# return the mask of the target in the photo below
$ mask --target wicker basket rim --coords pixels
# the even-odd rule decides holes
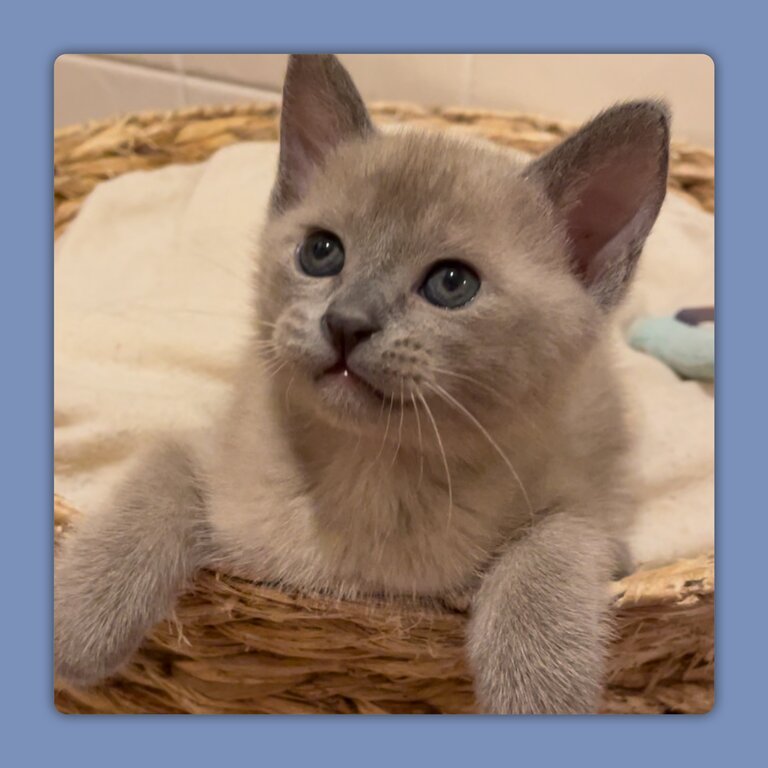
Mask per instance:
[[[141,110],[133,112],[116,113],[110,116],[64,125],[54,129],[54,142],[82,132],[96,133],[120,124],[131,124],[148,125],[167,120],[204,119],[215,119],[228,116],[242,116],[279,113],[281,101],[277,99],[273,101],[256,100],[246,103],[226,103],[214,105],[194,105],[176,109],[160,110]],[[375,100],[369,103],[369,111],[375,116],[398,114],[426,117],[431,116],[446,118],[459,124],[481,119],[524,120],[547,129],[555,128],[568,132],[576,129],[582,122],[546,116],[542,114],[515,110],[499,110],[484,108],[453,106],[445,107],[420,105],[414,102],[383,100]],[[672,140],[672,147],[678,150],[696,153],[714,160],[714,150],[684,139],[677,138]]]

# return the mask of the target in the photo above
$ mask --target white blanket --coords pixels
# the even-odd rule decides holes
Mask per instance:
[[[79,215],[56,245],[55,265],[55,491],[85,512],[98,508],[138,451],[167,431],[207,425],[222,402],[245,335],[256,237],[263,219],[276,164],[276,144],[263,142],[228,146],[202,164],[127,174],[98,186],[84,204]],[[618,328],[640,314],[672,314],[682,307],[714,304],[714,219],[679,197],[670,194],[643,255],[634,291],[617,318],[617,348],[637,439],[635,460],[641,486],[642,510],[631,545],[639,562],[657,563],[714,549],[714,403],[712,387],[682,381],[659,361],[630,349],[622,340]]]

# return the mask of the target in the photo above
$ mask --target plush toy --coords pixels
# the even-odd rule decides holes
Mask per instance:
[[[715,335],[714,330],[714,307],[683,309],[674,317],[647,317],[636,320],[628,329],[627,340],[631,347],[652,355],[666,364],[683,378],[702,380],[714,380]]]

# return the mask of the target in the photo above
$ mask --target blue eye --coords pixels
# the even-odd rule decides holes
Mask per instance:
[[[314,277],[325,277],[339,274],[344,266],[345,255],[342,243],[337,236],[329,232],[317,232],[308,236],[299,247],[298,258],[302,270],[308,275]]]
[[[469,267],[461,262],[453,261],[442,261],[434,265],[427,276],[421,288],[422,295],[431,303],[437,306],[452,309],[460,307],[472,300],[479,290],[481,282],[477,274]]]

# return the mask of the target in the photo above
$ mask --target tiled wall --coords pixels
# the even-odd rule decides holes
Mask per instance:
[[[643,97],[664,97],[673,105],[675,137],[712,147],[714,140],[714,63],[704,54],[603,54],[599,55],[501,54],[341,54],[366,99],[411,101],[425,104],[462,105],[526,111],[579,121],[616,100]],[[121,54],[113,55],[64,55],[55,60],[54,113],[57,126],[127,111],[176,108],[186,105],[225,103],[278,97],[287,57],[281,54]]]

